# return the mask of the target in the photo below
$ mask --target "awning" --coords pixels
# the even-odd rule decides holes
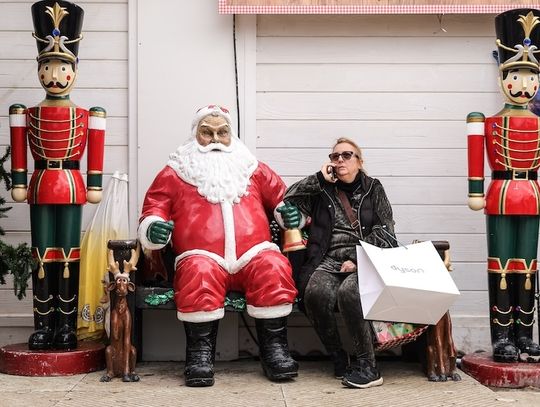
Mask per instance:
[[[488,1],[482,0],[351,0],[219,0],[219,13],[224,14],[475,14],[500,13],[510,9],[519,8],[540,8],[540,0],[494,0]]]

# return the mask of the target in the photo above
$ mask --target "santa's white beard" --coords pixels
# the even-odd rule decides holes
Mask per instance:
[[[247,189],[250,183],[250,178],[258,164],[256,159],[241,141],[233,138],[229,146],[218,143],[201,146],[195,138],[182,146],[174,153],[170,155],[169,166],[174,169],[181,178],[188,183],[197,187],[199,193],[212,203],[219,203],[224,202],[235,203],[239,202],[241,197],[247,194]]]

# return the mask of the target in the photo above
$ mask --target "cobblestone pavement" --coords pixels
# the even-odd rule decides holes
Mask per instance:
[[[63,377],[25,377],[0,374],[0,407],[19,407],[150,406],[210,406],[229,407],[254,406],[258,407],[273,406],[285,407],[308,406],[338,407],[367,406],[401,407],[414,406],[540,406],[540,389],[502,390],[495,391],[483,386],[460,371],[463,380],[459,382],[431,383],[426,380],[417,364],[392,361],[381,362],[380,366],[384,379],[384,386],[363,390],[345,388],[332,376],[330,362],[300,362],[299,377],[293,381],[282,383],[269,382],[263,375],[258,362],[253,360],[231,362],[220,362],[216,364],[215,386],[207,388],[189,388],[184,385],[182,370],[184,365],[178,362],[140,363],[136,369],[142,380],[137,383],[123,383],[118,378],[109,383],[101,383],[99,379],[103,372]]]

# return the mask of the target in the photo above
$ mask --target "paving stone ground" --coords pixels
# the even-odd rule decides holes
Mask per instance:
[[[0,374],[0,407],[22,407],[149,406],[165,406],[274,407],[320,406],[324,407],[381,406],[387,407],[428,406],[490,406],[540,406],[540,389],[494,390],[483,386],[462,372],[462,382],[431,383],[426,380],[417,364],[394,361],[379,362],[384,379],[384,386],[362,390],[344,388],[333,376],[329,362],[300,361],[299,377],[295,380],[283,383],[272,383],[263,376],[259,363],[254,360],[216,363],[215,386],[207,388],[189,388],[184,385],[182,370],[184,365],[179,362],[163,362],[141,363],[136,367],[142,381],[135,383],[123,383],[118,378],[109,383],[100,383],[101,372],[65,377],[25,377]]]

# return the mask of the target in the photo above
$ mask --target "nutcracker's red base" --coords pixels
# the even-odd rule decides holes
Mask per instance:
[[[70,351],[59,351],[55,350],[41,351],[29,351],[26,343],[10,345],[0,348],[0,372],[13,375],[28,376],[61,376],[87,373],[104,369],[105,365],[104,356],[104,351],[105,347],[102,343],[87,341],[79,342],[77,349]]]
[[[461,369],[466,373],[484,385],[493,387],[508,388],[521,388],[529,386],[536,387],[540,387],[540,363],[501,363],[493,361],[491,353],[481,353],[469,354],[464,356],[461,361]]]

